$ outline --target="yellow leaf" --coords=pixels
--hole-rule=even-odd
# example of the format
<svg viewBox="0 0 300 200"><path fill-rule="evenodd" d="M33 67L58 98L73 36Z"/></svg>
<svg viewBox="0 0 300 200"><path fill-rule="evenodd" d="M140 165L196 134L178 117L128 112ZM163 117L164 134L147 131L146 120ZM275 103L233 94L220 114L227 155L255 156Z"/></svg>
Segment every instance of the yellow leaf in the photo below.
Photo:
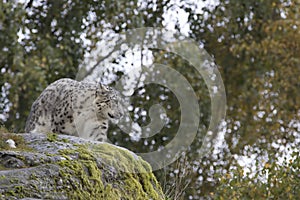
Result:
<svg viewBox="0 0 300 200"><path fill-rule="evenodd" d="M269 168L271 167L271 164L267 163L265 163L264 167L268 169Z"/></svg>

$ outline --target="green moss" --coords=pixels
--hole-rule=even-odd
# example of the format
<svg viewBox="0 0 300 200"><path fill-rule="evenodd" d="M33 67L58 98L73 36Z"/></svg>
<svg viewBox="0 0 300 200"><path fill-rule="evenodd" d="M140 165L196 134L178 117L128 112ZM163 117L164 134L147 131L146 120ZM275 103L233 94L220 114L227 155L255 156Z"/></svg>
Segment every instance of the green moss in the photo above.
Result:
<svg viewBox="0 0 300 200"><path fill-rule="evenodd" d="M68 197L71 199L97 199L101 193L105 190L105 188L101 180L101 173L96 164L95 159L92 154L88 149L88 148L82 145L78 145L77 150L63 150L59 152L67 159L59 162L58 164L64 169L60 171L62 177L64 182L63 184L67 184L72 185L68 193ZM78 154L78 160L74 160L70 158L70 156Z"/></svg>
<svg viewBox="0 0 300 200"><path fill-rule="evenodd" d="M69 142L69 140L65 138L59 138L57 134L55 133L47 133L47 141L52 142L56 142L57 141L67 143Z"/></svg>
<svg viewBox="0 0 300 200"><path fill-rule="evenodd" d="M15 186L12 190L10 190L4 193L5 196L12 196L20 198L24 198L25 197L24 192L25 190L23 186L17 185L19 186Z"/></svg>
<svg viewBox="0 0 300 200"><path fill-rule="evenodd" d="M8 196L16 196L16 192L15 194L14 190L10 190L3 195Z"/></svg>
<svg viewBox="0 0 300 200"><path fill-rule="evenodd" d="M20 181L17 179L10 179L10 181L12 184L16 184Z"/></svg>
<svg viewBox="0 0 300 200"><path fill-rule="evenodd" d="M0 166L0 171L4 171L8 169L9 168L4 167L1 163Z"/></svg>
<svg viewBox="0 0 300 200"><path fill-rule="evenodd" d="M55 154L49 153L45 153L45 155L51 157L57 155Z"/></svg>
<svg viewBox="0 0 300 200"><path fill-rule="evenodd" d="M30 175L30 179L33 180L38 180L38 179L35 173L33 173Z"/></svg>
<svg viewBox="0 0 300 200"><path fill-rule="evenodd" d="M5 133L10 133L10 132L4 125L0 125L0 134Z"/></svg>
<svg viewBox="0 0 300 200"><path fill-rule="evenodd" d="M66 143L69 143L69 140L65 138L63 138L59 141Z"/></svg>
<svg viewBox="0 0 300 200"><path fill-rule="evenodd" d="M22 186L15 186L14 188L16 193L22 193L24 189L24 187Z"/></svg>
<svg viewBox="0 0 300 200"><path fill-rule="evenodd" d="M64 184L72 185L72 187L69 191L68 195L70 199L76 198L77 199L119 199L128 196L135 199L160 199L163 195L156 192L160 190L160 187L154 176L151 172L151 166L140 158L135 158L130 152L113 146L108 144L102 144L100 145L77 145L77 150L63 150L59 152L62 154L71 156L78 155L79 160L68 159L60 161L59 163L64 169L60 173L64 180ZM111 183L109 176L112 172L108 171L109 167L105 168L105 166L98 168L96 158L101 158L102 161L109 166L114 168L116 175L120 178ZM74 177L81 179L76 181Z"/></svg>
<svg viewBox="0 0 300 200"><path fill-rule="evenodd" d="M58 137L57 138L57 134L53 133L48 133L47 136L47 141L52 142L53 142L57 141Z"/></svg>
<svg viewBox="0 0 300 200"><path fill-rule="evenodd" d="M114 147L108 144L103 144L101 145L97 145L93 146L93 152L98 153L100 158L104 160L106 164L110 166L114 166L117 171L122 174L123 178L125 178L125 191L134 191L137 195L137 197L141 197L141 199L159 199L159 194L156 192L160 190L160 186L151 172L151 167L148 163L144 161L139 157L135 158L133 154L129 151Z"/></svg>

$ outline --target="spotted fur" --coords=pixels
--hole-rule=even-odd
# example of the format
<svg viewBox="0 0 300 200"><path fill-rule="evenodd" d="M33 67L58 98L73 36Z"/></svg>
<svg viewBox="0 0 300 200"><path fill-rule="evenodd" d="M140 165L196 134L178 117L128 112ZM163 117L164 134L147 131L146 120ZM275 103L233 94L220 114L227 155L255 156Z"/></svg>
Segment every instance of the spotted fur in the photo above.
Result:
<svg viewBox="0 0 300 200"><path fill-rule="evenodd" d="M26 132L39 133L46 133L50 132L71 135L93 140L102 141L106 141L109 120L118 119L123 115L123 110L121 104L121 98L117 91L105 85L86 82L80 82L70 79L61 79L51 84L46 88L32 105L30 114L27 120L25 130Z"/></svg>

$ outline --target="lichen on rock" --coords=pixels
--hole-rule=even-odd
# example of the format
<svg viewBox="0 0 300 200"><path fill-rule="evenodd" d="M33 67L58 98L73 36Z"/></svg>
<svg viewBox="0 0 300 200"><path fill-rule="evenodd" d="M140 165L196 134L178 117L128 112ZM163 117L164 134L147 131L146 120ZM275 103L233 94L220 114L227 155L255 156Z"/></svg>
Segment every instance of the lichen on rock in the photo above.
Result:
<svg viewBox="0 0 300 200"><path fill-rule="evenodd" d="M153 199L164 199L164 195L159 184L151 171L150 165L133 153L128 150L110 144L90 141L75 137L63 135L43 134L14 134L13 136L22 138L15 149L0 148L0 199L20 199L24 198L47 199L111 199L115 200L120 199L136 200Z"/></svg>

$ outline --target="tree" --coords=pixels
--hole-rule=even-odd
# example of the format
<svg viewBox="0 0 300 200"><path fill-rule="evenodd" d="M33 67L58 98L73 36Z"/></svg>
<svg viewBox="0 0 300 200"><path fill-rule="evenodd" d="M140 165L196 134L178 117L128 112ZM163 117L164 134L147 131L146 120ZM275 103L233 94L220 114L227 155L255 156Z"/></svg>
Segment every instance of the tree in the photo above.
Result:
<svg viewBox="0 0 300 200"><path fill-rule="evenodd" d="M299 101L300 96L297 92L299 76L299 64L298 43L299 39L298 28L298 18L296 11L300 7L296 1L289 2L283 1L231 1L222 1L213 9L204 9L204 14L195 14L190 16L192 31L191 36L202 41L205 47L214 57L222 72L222 76L225 83L228 105L226 125L226 140L229 150L224 156L227 161L223 167L228 173L238 165L232 155L250 156L252 153L261 163L264 158L274 164L280 156L288 154L282 147L291 146L295 148L298 144L297 139L299 130L297 124L299 120L299 105L295 102Z"/></svg>

